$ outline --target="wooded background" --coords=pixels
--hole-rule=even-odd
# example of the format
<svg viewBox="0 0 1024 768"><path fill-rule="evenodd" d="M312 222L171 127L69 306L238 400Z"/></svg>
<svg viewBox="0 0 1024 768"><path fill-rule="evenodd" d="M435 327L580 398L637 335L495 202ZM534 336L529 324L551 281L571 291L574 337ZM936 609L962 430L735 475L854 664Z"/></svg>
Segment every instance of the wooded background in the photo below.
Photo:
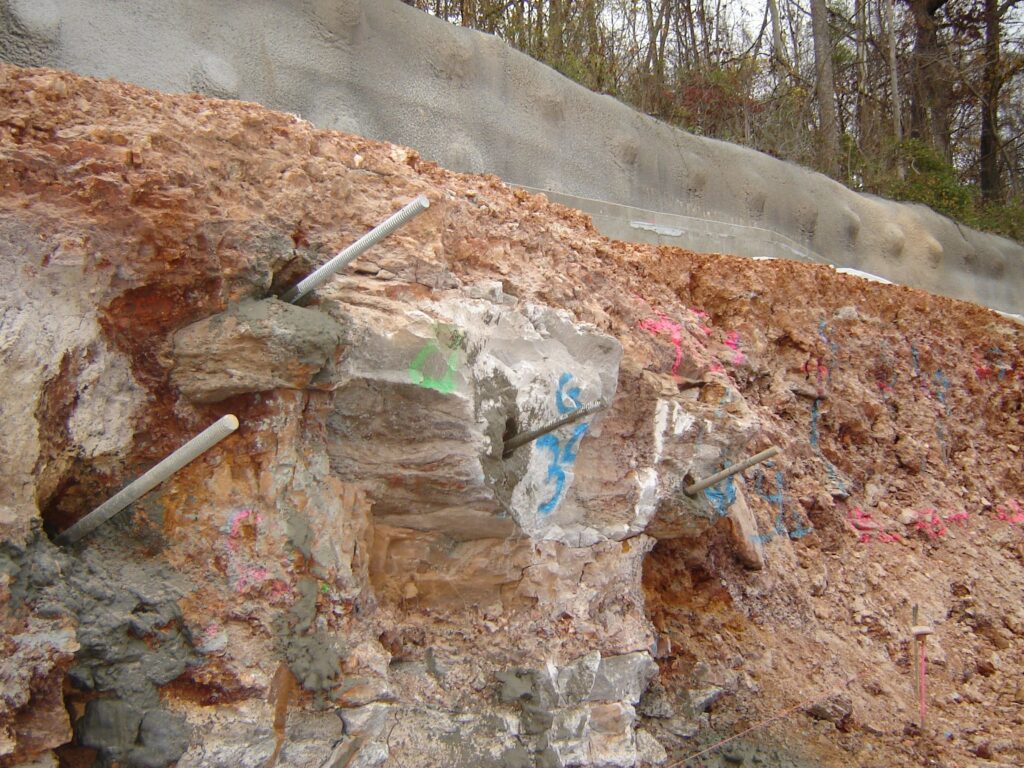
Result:
<svg viewBox="0 0 1024 768"><path fill-rule="evenodd" d="M493 34L594 91L610 94L646 113L697 134L739 143L819 170L857 190L922 202L962 222L1024 240L1024 0L403 0L437 17Z"/></svg>

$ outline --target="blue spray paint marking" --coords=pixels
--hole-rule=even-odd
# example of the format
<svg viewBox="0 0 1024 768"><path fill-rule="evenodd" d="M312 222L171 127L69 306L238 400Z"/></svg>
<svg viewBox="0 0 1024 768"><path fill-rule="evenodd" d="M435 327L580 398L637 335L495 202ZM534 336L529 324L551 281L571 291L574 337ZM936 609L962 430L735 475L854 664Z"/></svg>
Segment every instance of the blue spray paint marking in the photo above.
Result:
<svg viewBox="0 0 1024 768"><path fill-rule="evenodd" d="M777 536L786 536L795 540L807 535L813 530L809 523L805 524L795 512L790 514L795 526L792 530L787 530L785 518L784 473L780 470L775 472L776 493L770 493L766 492L766 478L763 470L757 469L754 476L754 487L757 494L770 504L777 506L778 510L774 525L774 531L769 533L756 535L750 538L762 544L766 544Z"/></svg>
<svg viewBox="0 0 1024 768"><path fill-rule="evenodd" d="M988 350L988 355L993 356L994 360L994 365L997 372L997 377L1001 382L1005 377L1007 373L1012 371L1013 367L1004 361L1004 352L998 347L993 347Z"/></svg>
<svg viewBox="0 0 1024 768"><path fill-rule="evenodd" d="M941 420L936 420L936 435L939 443L941 456L945 464L949 464L950 458L950 453L947 434ZM924 460L922 457L922 466L926 465Z"/></svg>
<svg viewBox="0 0 1024 768"><path fill-rule="evenodd" d="M838 472L834 465L826 458L821 450L819 442L819 430L818 423L820 416L820 399L815 399L811 412L810 441L811 446L826 465L826 473L830 481L834 483L839 491L844 494L847 493L845 485L842 479L838 476Z"/></svg>
<svg viewBox="0 0 1024 768"><path fill-rule="evenodd" d="M835 486L837 491L841 494L848 495L848 493L844 481L839 477L837 468L822 454L821 457L826 465L826 474L828 478Z"/></svg>
<svg viewBox="0 0 1024 768"><path fill-rule="evenodd" d="M579 398L581 391L579 387L575 387L565 390L566 385L573 379L572 375L568 373L563 373L560 378L556 395L556 406L559 414L567 414L580 408L583 405ZM566 404L565 398L568 397L570 404Z"/></svg>
<svg viewBox="0 0 1024 768"><path fill-rule="evenodd" d="M550 514L558 504L562 495L566 479L564 471L564 467L573 463L577 456L576 446L590 425L585 423L576 426L571 437L563 447L558 439L552 434L544 435L536 441L539 448L550 450L552 458L547 471L547 481L555 483L555 489L551 499L539 505L538 512L543 515Z"/></svg>
<svg viewBox="0 0 1024 768"><path fill-rule="evenodd" d="M921 364L919 351L915 345L911 342L911 353L915 377L921 381L921 389L930 397L938 396L943 403L944 393L937 395L932 390L929 385L927 377L924 374ZM935 376L938 382L938 376L941 372Z"/></svg>
<svg viewBox="0 0 1024 768"><path fill-rule="evenodd" d="M950 386L950 382L942 370L938 369L934 375L934 380L937 386L936 397L942 405L946 416L950 416L950 407L947 397ZM949 464L949 455L948 436L941 415L936 420L936 433L940 446L942 456L945 463Z"/></svg>
<svg viewBox="0 0 1024 768"><path fill-rule="evenodd" d="M820 416L820 399L815 399L812 406L810 428L810 444L815 450L820 452L819 445L819 434L818 423Z"/></svg>
<svg viewBox="0 0 1024 768"><path fill-rule="evenodd" d="M950 386L950 382L948 378L940 368L934 375L934 379L938 387L937 397L941 403L945 406L947 415L949 414L949 407L947 401L947 397Z"/></svg>
<svg viewBox="0 0 1024 768"><path fill-rule="evenodd" d="M729 507L736 501L736 492L735 488L734 477L731 476L715 486L705 489L704 493L705 497L719 517L727 516ZM720 491L718 487L722 487Z"/></svg>
<svg viewBox="0 0 1024 768"><path fill-rule="evenodd" d="M784 494L782 488L782 471L776 473L777 492L773 494L767 493L765 487L765 473L759 469L754 474L754 485L755 491L762 499L778 507L778 512L774 524L774 531L764 534L758 534L750 538L762 545L766 544L778 535L785 536L787 533L784 520Z"/></svg>

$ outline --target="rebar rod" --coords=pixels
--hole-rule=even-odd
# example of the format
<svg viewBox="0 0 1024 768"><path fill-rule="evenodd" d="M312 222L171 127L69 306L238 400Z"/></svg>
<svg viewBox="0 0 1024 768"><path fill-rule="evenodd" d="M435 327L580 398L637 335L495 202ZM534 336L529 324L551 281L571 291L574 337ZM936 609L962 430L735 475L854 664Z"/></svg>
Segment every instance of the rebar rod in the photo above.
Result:
<svg viewBox="0 0 1024 768"><path fill-rule="evenodd" d="M505 441L502 456L503 460L509 458L516 449L545 435L561 427L565 426L588 416L606 407L604 403L596 403L577 409L553 422L539 428L518 434Z"/></svg>
<svg viewBox="0 0 1024 768"><path fill-rule="evenodd" d="M919 617L919 606L915 603L912 608L912 621L911 634L912 638L911 642L912 646L913 664L913 678L914 692L915 696L919 696L920 686L919 654L920 650L918 637L913 632L913 626L918 625Z"/></svg>
<svg viewBox="0 0 1024 768"><path fill-rule="evenodd" d="M771 447L749 458L725 468L719 472L696 482L684 489L685 493L689 496L693 496L727 478L768 459L778 454L780 450L776 445Z"/></svg>
<svg viewBox="0 0 1024 768"><path fill-rule="evenodd" d="M322 285L334 274L339 271L368 249L390 235L413 218L429 208L430 203L426 195L420 195L382 223L350 245L283 294L281 300L288 303L296 303L308 294Z"/></svg>
<svg viewBox="0 0 1024 768"><path fill-rule="evenodd" d="M235 431L240 424L234 415L226 415L193 438L98 507L86 515L56 538L58 544L70 544L82 538L148 492Z"/></svg>

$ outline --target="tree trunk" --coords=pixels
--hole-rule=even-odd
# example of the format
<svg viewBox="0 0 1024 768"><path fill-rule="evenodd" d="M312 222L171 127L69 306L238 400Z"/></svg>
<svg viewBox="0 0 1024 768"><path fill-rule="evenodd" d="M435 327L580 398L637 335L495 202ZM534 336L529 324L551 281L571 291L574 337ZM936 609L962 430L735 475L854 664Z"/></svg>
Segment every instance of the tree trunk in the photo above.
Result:
<svg viewBox="0 0 1024 768"><path fill-rule="evenodd" d="M545 59L547 64L557 69L561 69L564 56L564 38L566 15L565 16L564 0L549 0L548 21Z"/></svg>
<svg viewBox="0 0 1024 768"><path fill-rule="evenodd" d="M782 29L777 0L767 0L768 9L771 17L772 41L772 67L777 70L779 69L788 70L788 62L785 51L782 34Z"/></svg>
<svg viewBox="0 0 1024 768"><path fill-rule="evenodd" d="M837 176L839 165L839 138L836 111L834 79L832 64L832 48L825 0L811 0L812 30L814 49L816 80L816 94L818 102L820 126L819 151L819 169L833 177Z"/></svg>
<svg viewBox="0 0 1024 768"><path fill-rule="evenodd" d="M853 0L853 58L857 65L857 100L854 106L857 122L857 135L863 137L865 133L867 91L868 69L867 39L868 31L867 13L865 9L865 0Z"/></svg>
<svg viewBox="0 0 1024 768"><path fill-rule="evenodd" d="M888 53L888 57L894 137L897 143L901 143L903 139L902 112L902 98L899 85L897 58L897 42L894 15L894 6L895 0L885 0Z"/></svg>
<svg viewBox="0 0 1024 768"><path fill-rule="evenodd" d="M939 42L937 12L946 4L947 0L909 0L915 24L915 40L913 57L911 101L911 135L929 143L947 159L951 159L950 147L949 106L948 92L950 83L945 81L942 54Z"/></svg>
<svg viewBox="0 0 1024 768"><path fill-rule="evenodd" d="M1002 86L1000 68L1000 17L998 0L985 0L984 14L985 18L984 79L980 91L981 128L979 145L980 163L980 185L982 194L987 201L999 201L1002 196L999 155L998 114L1000 90Z"/></svg>

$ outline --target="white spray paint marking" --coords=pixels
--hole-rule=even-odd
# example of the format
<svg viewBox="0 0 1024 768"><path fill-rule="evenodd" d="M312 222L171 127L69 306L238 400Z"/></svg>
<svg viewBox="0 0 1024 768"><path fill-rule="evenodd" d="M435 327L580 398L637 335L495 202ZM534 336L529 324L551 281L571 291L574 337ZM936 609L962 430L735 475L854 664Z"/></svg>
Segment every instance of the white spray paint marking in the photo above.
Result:
<svg viewBox="0 0 1024 768"><path fill-rule="evenodd" d="M673 402L672 425L673 435L680 436L686 433L693 427L696 422L695 417L688 413L680 406L678 402Z"/></svg>
<svg viewBox="0 0 1024 768"><path fill-rule="evenodd" d="M656 405L654 420L654 464L660 462L664 447L664 434L668 425L668 401L659 399Z"/></svg>
<svg viewBox="0 0 1024 768"><path fill-rule="evenodd" d="M635 479L639 488L638 500L634 508L634 519L629 526L633 532L640 532L645 529L656 510L658 478L658 473L652 468L645 468L636 472Z"/></svg>

